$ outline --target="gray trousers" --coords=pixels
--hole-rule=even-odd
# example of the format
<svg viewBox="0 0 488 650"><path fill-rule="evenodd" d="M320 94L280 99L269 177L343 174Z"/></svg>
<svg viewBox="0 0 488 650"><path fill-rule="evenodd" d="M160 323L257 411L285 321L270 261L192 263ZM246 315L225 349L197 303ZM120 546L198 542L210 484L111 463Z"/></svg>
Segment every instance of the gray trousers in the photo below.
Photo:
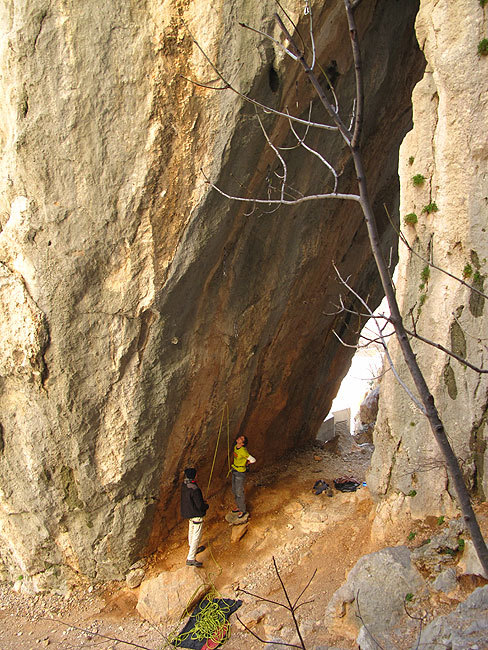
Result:
<svg viewBox="0 0 488 650"><path fill-rule="evenodd" d="M233 469L232 470L232 490L236 504L241 512L246 512L246 507L244 487L246 476L246 472L239 472Z"/></svg>

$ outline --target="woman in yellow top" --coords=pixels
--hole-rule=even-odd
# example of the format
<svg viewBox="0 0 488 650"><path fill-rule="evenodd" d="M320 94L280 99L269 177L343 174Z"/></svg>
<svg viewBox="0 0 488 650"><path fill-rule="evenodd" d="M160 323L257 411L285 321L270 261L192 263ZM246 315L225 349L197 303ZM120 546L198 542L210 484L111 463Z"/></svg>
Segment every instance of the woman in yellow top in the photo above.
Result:
<svg viewBox="0 0 488 650"><path fill-rule="evenodd" d="M248 463L253 463L257 461L247 450L248 440L246 436L242 435L236 439L233 452L233 462L231 466L232 472L232 490L237 507L231 512L238 513L238 518L242 518L246 513L246 508L244 487L247 467Z"/></svg>

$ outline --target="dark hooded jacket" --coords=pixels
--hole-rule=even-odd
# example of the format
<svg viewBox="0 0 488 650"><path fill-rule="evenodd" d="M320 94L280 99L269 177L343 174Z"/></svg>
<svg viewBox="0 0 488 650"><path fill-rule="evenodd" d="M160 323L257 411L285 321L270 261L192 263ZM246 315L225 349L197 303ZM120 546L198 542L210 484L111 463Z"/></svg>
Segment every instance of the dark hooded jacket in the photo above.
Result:
<svg viewBox="0 0 488 650"><path fill-rule="evenodd" d="M185 478L182 484L181 491L181 517L186 518L202 517L205 515L209 505L204 500L201 490L195 482L187 478Z"/></svg>

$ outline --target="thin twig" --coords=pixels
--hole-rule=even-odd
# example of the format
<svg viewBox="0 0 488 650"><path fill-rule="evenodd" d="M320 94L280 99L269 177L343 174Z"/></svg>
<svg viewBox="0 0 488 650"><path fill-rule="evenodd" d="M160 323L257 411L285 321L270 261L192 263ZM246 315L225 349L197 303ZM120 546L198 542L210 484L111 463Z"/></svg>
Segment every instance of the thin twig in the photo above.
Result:
<svg viewBox="0 0 488 650"><path fill-rule="evenodd" d="M271 41L272 42L295 61L299 60L298 59L298 54L294 54L294 53L284 46L278 41L268 34L260 30L250 26L244 23L240 22L239 25L244 28L250 31L258 34Z"/></svg>
<svg viewBox="0 0 488 650"><path fill-rule="evenodd" d="M392 227L399 238L408 250L428 266L441 272L486 299L488 299L488 295L482 292L461 278L451 273L445 269L436 265L429 259L425 258L416 251L414 249L409 243L403 231L397 227L392 219L387 207L384 203L384 208L388 219Z"/></svg>
<svg viewBox="0 0 488 650"><path fill-rule="evenodd" d="M238 587L237 591L241 593L243 593L260 600L266 602L268 602L275 605L284 607L288 610L288 607L282 603L272 600L265 598L261 596L248 591Z"/></svg>
<svg viewBox="0 0 488 650"><path fill-rule="evenodd" d="M241 620L236 613L236 617L240 624L255 638L259 641L264 644L268 644L281 645L287 647L298 648L303 650L303 646L300 646L284 642L276 641L268 641L261 638L254 632Z"/></svg>
<svg viewBox="0 0 488 650"><path fill-rule="evenodd" d="M393 363L386 343L382 339L381 344L384 350L385 355L395 377L412 401L423 414L426 415L426 410L424 406L400 377ZM373 318L374 314L367 304L358 293L354 291L350 285L342 277L337 267L333 264L335 270L341 282L363 305Z"/></svg>
<svg viewBox="0 0 488 650"><path fill-rule="evenodd" d="M307 590L315 576L317 572L317 569L315 569L311 577L306 585L298 597L293 605L294 608L297 608L297 605L300 600L300 599L305 592Z"/></svg>
<svg viewBox="0 0 488 650"><path fill-rule="evenodd" d="M408 610L406 602L407 602L405 598L404 600L404 608L405 612L409 618L415 621L419 621L419 630L417 639L417 643L414 650L418 650L420 643L424 618L426 617L422 616L413 616Z"/></svg>
<svg viewBox="0 0 488 650"><path fill-rule="evenodd" d="M59 619L44 617L39 617L38 621L39 620L44 620L52 622L55 622L88 634L92 636L96 636L102 638L124 644L144 650L155 650L145 646L135 643L118 638L102 634L98 632L80 627L62 620L63 619Z"/></svg>
<svg viewBox="0 0 488 650"><path fill-rule="evenodd" d="M338 191L337 190L338 180L338 174L334 167L328 162L324 156L317 151L306 144L304 140L300 139L300 138L295 129L291 120L289 124L291 130L299 143L303 148L311 153L317 157L321 161L323 165L327 167L334 177L334 192Z"/></svg>
<svg viewBox="0 0 488 650"><path fill-rule="evenodd" d="M370 631L363 618L360 610L359 601L359 595L360 591L359 588L356 594L357 616L361 622L366 631L372 640L378 647L381 650L386 650L379 643Z"/></svg>
<svg viewBox="0 0 488 650"><path fill-rule="evenodd" d="M295 611L293 606L288 595L285 585L282 579L278 569L275 557L273 555L273 562L276 573L282 587L283 592L288 603L295 627L299 638L302 645L303 650L306 650L306 648L303 640L298 622L295 615Z"/></svg>

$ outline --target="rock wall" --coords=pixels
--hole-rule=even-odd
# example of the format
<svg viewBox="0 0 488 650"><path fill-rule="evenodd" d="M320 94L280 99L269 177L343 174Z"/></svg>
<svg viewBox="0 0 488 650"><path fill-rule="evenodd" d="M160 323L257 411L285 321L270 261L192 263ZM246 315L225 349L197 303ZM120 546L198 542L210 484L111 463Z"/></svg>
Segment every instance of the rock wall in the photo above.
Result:
<svg viewBox="0 0 488 650"><path fill-rule="evenodd" d="M402 144L400 155L401 198L400 211L402 230L410 248L400 243L397 288L406 324L428 339L434 340L479 367L486 366L487 351L486 338L488 314L484 298L440 270L427 267L426 259L478 289L486 291L488 244L488 85L488 57L477 54L478 44L486 36L487 10L477 2L422 1L416 23L417 38L427 60L426 72L413 93L414 127ZM376 531L379 535L403 513L415 516L451 514L455 508L450 481L426 420L389 373L381 384L380 409L375 434L375 448L368 484L381 500L378 510ZM485 498L488 492L487 420L488 408L488 379L434 348L419 342L413 342L418 360L433 394L443 422L474 494ZM408 386L412 387L396 346L391 345L397 368Z"/></svg>
<svg viewBox="0 0 488 650"><path fill-rule="evenodd" d="M177 518L178 486L184 466L197 463L205 485L215 447L222 409L229 405L231 436L246 432L259 462L266 462L315 435L346 370L351 353L335 340L333 327L349 342L357 336L357 323L331 315L341 290L332 265L334 260L356 289L377 302L381 297L361 218L354 204L307 205L270 213L225 199L208 186L200 170L228 192L265 196L279 169L257 123L254 109L230 91L209 91L184 79L212 80L216 75L192 40L192 35L239 89L264 102L308 115L309 86L271 42L236 25L239 20L272 32L274 2L153 0L67 3L63 0L10 0L0 6L0 85L3 101L0 107L0 325L0 564L3 577L22 575L37 590L83 575L95 579L118 578L139 555L160 543ZM398 195L397 158L399 145L411 124L410 94L425 64L412 33L417 4L376 0L361 6L359 23L367 65L368 111L365 132L372 198L377 206L396 204ZM351 60L342 3L316 3L314 18L319 62L334 80L346 112L352 107ZM331 185L321 166L302 151L289 160L289 180L297 192L315 192ZM321 131L310 133L310 145L325 147L343 171L342 189L352 187L351 168L339 139ZM265 124L275 143L287 143L287 121L265 116ZM226 444L218 454L211 491L223 485L227 471ZM394 244L394 235L385 217L380 224L385 252ZM289 9L306 34L306 18L298 1ZM316 105L312 115L324 119Z"/></svg>

